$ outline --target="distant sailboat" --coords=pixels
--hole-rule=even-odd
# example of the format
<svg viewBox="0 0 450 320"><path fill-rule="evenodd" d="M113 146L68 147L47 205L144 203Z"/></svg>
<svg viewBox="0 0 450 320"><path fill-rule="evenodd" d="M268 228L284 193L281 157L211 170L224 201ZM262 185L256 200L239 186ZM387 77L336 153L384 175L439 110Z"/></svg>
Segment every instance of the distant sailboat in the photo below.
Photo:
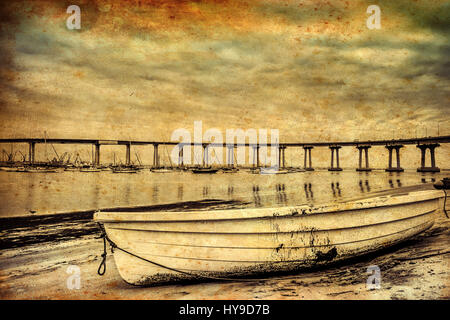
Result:
<svg viewBox="0 0 450 320"><path fill-rule="evenodd" d="M197 168L191 169L191 172L197 174L201 174L208 173L210 174L215 173L220 169L210 167L206 167L204 168Z"/></svg>
<svg viewBox="0 0 450 320"><path fill-rule="evenodd" d="M235 173L239 171L239 169L238 168L224 167L225 168L221 168L221 171L224 173Z"/></svg>
<svg viewBox="0 0 450 320"><path fill-rule="evenodd" d="M112 172L115 173L137 173L140 169L133 165L128 165L124 166L121 164L117 165L119 166L113 166L112 168Z"/></svg>
<svg viewBox="0 0 450 320"><path fill-rule="evenodd" d="M258 168L251 170L251 173L258 174L285 174L289 173L289 171L284 169L280 170L276 168Z"/></svg>
<svg viewBox="0 0 450 320"><path fill-rule="evenodd" d="M113 168L112 171L114 173L137 173L138 171L137 169L131 168L121 167L123 168Z"/></svg>
<svg viewBox="0 0 450 320"><path fill-rule="evenodd" d="M155 169L150 169L151 172L158 173L168 173L173 172L173 170L162 168L153 168Z"/></svg>
<svg viewBox="0 0 450 320"><path fill-rule="evenodd" d="M68 167L64 168L64 171L80 171L80 168L76 166L66 166Z"/></svg>
<svg viewBox="0 0 450 320"><path fill-rule="evenodd" d="M170 169L166 168L167 167L156 168L152 168L151 171L155 173L168 173L173 172L174 169L170 156L166 145L164 145L164 147L166 151L170 165Z"/></svg>
<svg viewBox="0 0 450 320"><path fill-rule="evenodd" d="M14 167L0 167L0 171L11 172L16 172L18 168Z"/></svg>
<svg viewBox="0 0 450 320"><path fill-rule="evenodd" d="M58 172L58 170L54 168L46 168L36 167L34 168L30 167L28 168L24 168L26 169L22 172L39 173L54 173Z"/></svg>
<svg viewBox="0 0 450 320"><path fill-rule="evenodd" d="M101 170L97 168L89 166L87 167L82 167L80 170L80 172L100 172Z"/></svg>
<svg viewBox="0 0 450 320"><path fill-rule="evenodd" d="M206 147L203 156L203 167L200 167L191 169L191 172L195 174L211 174L215 173L220 169L216 168L212 168L211 166L207 166L208 162L208 147Z"/></svg>

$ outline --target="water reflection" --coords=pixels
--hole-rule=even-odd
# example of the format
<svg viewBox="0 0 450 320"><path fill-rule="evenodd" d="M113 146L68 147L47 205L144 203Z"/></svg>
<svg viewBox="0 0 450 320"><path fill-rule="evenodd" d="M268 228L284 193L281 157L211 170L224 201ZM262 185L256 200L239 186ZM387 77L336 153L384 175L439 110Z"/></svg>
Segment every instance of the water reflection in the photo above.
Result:
<svg viewBox="0 0 450 320"><path fill-rule="evenodd" d="M276 195L277 203L279 204L283 204L287 203L287 198L286 191L285 193L286 188L284 184L276 184L275 188L276 190Z"/></svg>
<svg viewBox="0 0 450 320"><path fill-rule="evenodd" d="M395 186L392 179L389 179L389 186L392 188L402 187L403 185L400 179L396 179L396 184Z"/></svg>
<svg viewBox="0 0 450 320"><path fill-rule="evenodd" d="M376 172L364 173L344 171L338 174L321 171L271 176L249 174L245 172L239 172L234 174L205 176L179 172L167 174L155 174L143 172L139 174L123 176L114 175L107 172L92 173L64 172L55 174L0 172L0 216L7 216L36 214L128 206L148 205L189 201L198 201L208 198L231 200L242 200L250 206L265 207L281 205L298 205L306 202L315 203L324 203L346 197L351 198L372 192L431 182L439 180L449 173L443 173L431 175L413 172L395 173ZM312 188L314 182L314 193Z"/></svg>
<svg viewBox="0 0 450 320"><path fill-rule="evenodd" d="M261 198L259 194L259 190L260 190L258 185L253 185L252 189L253 199L254 202L257 207L260 207L261 205Z"/></svg>
<svg viewBox="0 0 450 320"><path fill-rule="evenodd" d="M421 178L421 183L428 183L427 180L427 178ZM431 179L430 177L430 182L432 183L436 182L436 180L433 176Z"/></svg>
<svg viewBox="0 0 450 320"><path fill-rule="evenodd" d="M207 197L209 194L209 188L210 190L209 186L204 186L203 189L203 194L202 192L203 197Z"/></svg>
<svg viewBox="0 0 450 320"><path fill-rule="evenodd" d="M99 200L100 188L100 184L94 184L93 193L92 206L97 209L99 208ZM129 188L128 191L129 193Z"/></svg>
<svg viewBox="0 0 450 320"><path fill-rule="evenodd" d="M159 190L157 185L154 185L153 187L152 198L154 202L157 202L158 200L158 194Z"/></svg>
<svg viewBox="0 0 450 320"><path fill-rule="evenodd" d="M130 204L130 197L131 193L130 188L130 184L126 182L125 187L124 194L123 192L124 198L124 200L128 206L129 202Z"/></svg>
<svg viewBox="0 0 450 320"><path fill-rule="evenodd" d="M27 186L29 191L26 198L25 205L25 209L31 214L37 213L35 209L34 211L35 199L35 194L36 190L35 185L36 181L36 176L34 175L27 175Z"/></svg>
<svg viewBox="0 0 450 320"><path fill-rule="evenodd" d="M369 192L371 191L371 186L370 188L369 180L365 180L364 183L361 179L359 182L359 186L360 190L362 193ZM391 184L391 182L393 181L389 180Z"/></svg>
<svg viewBox="0 0 450 320"><path fill-rule="evenodd" d="M234 187L230 185L228 187L227 193L229 197L232 197L234 193Z"/></svg>
<svg viewBox="0 0 450 320"><path fill-rule="evenodd" d="M305 183L304 186L305 191L306 199L311 200L315 199L314 198L314 195L312 190L312 186L311 183Z"/></svg>
<svg viewBox="0 0 450 320"><path fill-rule="evenodd" d="M340 186L339 182L334 183L333 181L331 184L331 187L333 195L334 198L338 197L342 197Z"/></svg>
<svg viewBox="0 0 450 320"><path fill-rule="evenodd" d="M392 188L394 188L394 185L391 179L389 179L388 183L389 181L389 186Z"/></svg>
<svg viewBox="0 0 450 320"><path fill-rule="evenodd" d="M365 180L365 185L367 192L370 192L371 190L370 185L368 180Z"/></svg>
<svg viewBox="0 0 450 320"><path fill-rule="evenodd" d="M184 200L183 199L183 184L179 184L178 186L177 195L177 199L180 201Z"/></svg>

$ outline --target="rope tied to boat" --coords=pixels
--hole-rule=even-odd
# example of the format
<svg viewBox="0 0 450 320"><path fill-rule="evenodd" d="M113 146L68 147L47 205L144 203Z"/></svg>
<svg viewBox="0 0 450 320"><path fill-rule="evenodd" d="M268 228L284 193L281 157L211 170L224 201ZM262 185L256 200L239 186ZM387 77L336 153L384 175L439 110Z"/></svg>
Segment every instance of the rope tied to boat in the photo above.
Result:
<svg viewBox="0 0 450 320"><path fill-rule="evenodd" d="M445 195L444 200L443 209L444 213L448 220L449 217L446 209L447 194L445 189L443 190Z"/></svg>
<svg viewBox="0 0 450 320"><path fill-rule="evenodd" d="M102 260L97 271L97 273L101 276L103 276L106 272L106 268L107 248L106 244L107 240L110 245L111 249L111 253L114 253L114 248L118 247L117 246L107 235L105 230L102 225L98 222L99 228L100 226L101 233L100 237L97 239L103 238L103 253L101 254Z"/></svg>
<svg viewBox="0 0 450 320"><path fill-rule="evenodd" d="M449 218L446 208L447 194L446 190L450 190L450 178L442 178L444 179L438 182L433 185L435 189L442 190L444 193L444 199L443 210L446 217Z"/></svg>

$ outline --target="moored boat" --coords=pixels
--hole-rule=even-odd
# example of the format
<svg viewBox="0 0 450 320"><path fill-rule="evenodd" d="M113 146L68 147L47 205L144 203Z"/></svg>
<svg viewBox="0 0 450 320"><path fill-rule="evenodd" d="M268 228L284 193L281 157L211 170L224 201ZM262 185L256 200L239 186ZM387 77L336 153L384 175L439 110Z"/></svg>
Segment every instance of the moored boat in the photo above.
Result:
<svg viewBox="0 0 450 320"><path fill-rule="evenodd" d="M137 169L129 168L113 168L112 171L114 173L137 173L138 171Z"/></svg>
<svg viewBox="0 0 450 320"><path fill-rule="evenodd" d="M22 172L39 173L55 173L59 171L55 168L42 168L38 167L36 168L24 168L26 169Z"/></svg>
<svg viewBox="0 0 450 320"><path fill-rule="evenodd" d="M11 172L16 172L18 168L16 167L0 167L0 171Z"/></svg>
<svg viewBox="0 0 450 320"><path fill-rule="evenodd" d="M215 173L220 169L214 168L195 168L190 170L192 171L190 172L197 174L211 174Z"/></svg>
<svg viewBox="0 0 450 320"><path fill-rule="evenodd" d="M441 192L430 190L390 196L381 196L365 199L319 206L305 206L273 208L252 208L206 211L172 212L97 212L93 218L104 227L107 237L116 247L114 251L115 262L120 275L126 282L136 285L152 285L182 280L249 277L266 273L289 271L298 271L315 266L332 263L389 247L427 230L432 226L438 209Z"/></svg>
<svg viewBox="0 0 450 320"><path fill-rule="evenodd" d="M64 168L64 171L80 171L80 167L72 166L68 166Z"/></svg>
<svg viewBox="0 0 450 320"><path fill-rule="evenodd" d="M162 168L157 168L153 169L150 169L151 172L158 173L168 173L173 172L173 170Z"/></svg>
<svg viewBox="0 0 450 320"><path fill-rule="evenodd" d="M100 172L101 170L101 169L94 167L83 167L78 171L83 172Z"/></svg>
<svg viewBox="0 0 450 320"><path fill-rule="evenodd" d="M306 170L301 168L288 168L288 170L287 168L288 172L293 173L302 172L306 172Z"/></svg>
<svg viewBox="0 0 450 320"><path fill-rule="evenodd" d="M263 168L252 168L250 172L254 174L286 174L291 172L289 170L273 168L267 168L261 167Z"/></svg>
<svg viewBox="0 0 450 320"><path fill-rule="evenodd" d="M233 168L225 167L220 170L224 173L235 173L239 171L239 169L237 168Z"/></svg>
<svg viewBox="0 0 450 320"><path fill-rule="evenodd" d="M17 167L12 170L18 172L33 173L54 173L58 172L57 168L47 167L33 167L26 166L22 167Z"/></svg>

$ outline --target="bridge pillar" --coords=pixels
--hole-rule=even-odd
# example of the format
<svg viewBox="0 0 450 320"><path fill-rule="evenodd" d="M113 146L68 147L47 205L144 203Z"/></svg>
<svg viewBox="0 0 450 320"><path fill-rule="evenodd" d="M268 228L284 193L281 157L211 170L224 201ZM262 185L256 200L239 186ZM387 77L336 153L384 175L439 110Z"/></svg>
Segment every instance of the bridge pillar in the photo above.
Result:
<svg viewBox="0 0 450 320"><path fill-rule="evenodd" d="M127 143L129 144L126 144L126 164L128 167L131 163L131 143Z"/></svg>
<svg viewBox="0 0 450 320"><path fill-rule="evenodd" d="M227 160L227 165L230 167L234 167L234 145L227 145Z"/></svg>
<svg viewBox="0 0 450 320"><path fill-rule="evenodd" d="M97 143L95 143L95 147L94 160L94 166L99 166L100 164L100 145L97 141ZM128 154L128 151L127 152Z"/></svg>
<svg viewBox="0 0 450 320"><path fill-rule="evenodd" d="M311 146L303 146L304 152L304 169L307 171L314 171L314 169L312 166L311 150L315 147Z"/></svg>
<svg viewBox="0 0 450 320"><path fill-rule="evenodd" d="M29 142L29 160L30 164L34 164L35 162L35 144L37 143L33 142Z"/></svg>
<svg viewBox="0 0 450 320"><path fill-rule="evenodd" d="M278 163L279 167L284 168L285 168L285 152L286 146L279 146L278 153Z"/></svg>
<svg viewBox="0 0 450 320"><path fill-rule="evenodd" d="M341 146L330 146L331 154L331 167L327 170L332 171L342 171L342 168L340 168L339 163L339 148L340 150ZM336 153L336 167L334 167L334 153Z"/></svg>
<svg viewBox="0 0 450 320"><path fill-rule="evenodd" d="M185 166L184 165L184 159L183 152L184 146L182 145L181 144L179 148L178 165L181 167Z"/></svg>
<svg viewBox="0 0 450 320"><path fill-rule="evenodd" d="M277 163L278 167L281 167L281 152L282 148L280 145L278 148L278 159Z"/></svg>
<svg viewBox="0 0 450 320"><path fill-rule="evenodd" d="M369 164L368 149L372 147L369 145L365 145L363 146L359 146L355 147L359 150L359 167L355 170L358 171L372 171L372 170L369 166ZM365 167L362 166L363 151L364 151L365 165Z"/></svg>
<svg viewBox="0 0 450 320"><path fill-rule="evenodd" d="M260 159L259 148L260 148L258 144L256 147L257 166L259 168L260 166Z"/></svg>
<svg viewBox="0 0 450 320"><path fill-rule="evenodd" d="M159 168L159 157L158 148L158 144L153 144L154 148L153 159L153 167L155 168Z"/></svg>
<svg viewBox="0 0 450 320"><path fill-rule="evenodd" d="M203 154L202 163L203 167L208 166L208 145L204 144L203 145Z"/></svg>
<svg viewBox="0 0 450 320"><path fill-rule="evenodd" d="M404 147L402 146L404 145L386 145L388 146L384 146L388 149L389 153L389 159L388 168L384 171L391 172L403 172L404 170L400 165L400 148ZM396 163L397 161L396 167L393 167L392 165L393 155L392 156L393 150L395 150L396 154Z"/></svg>
<svg viewBox="0 0 450 320"><path fill-rule="evenodd" d="M417 146L421 151L421 167L417 169L417 172L440 172L440 168L436 167L435 156L435 148L441 146L437 143L430 143L432 144L427 144L417 145ZM426 157L426 150L428 149L430 150L431 162L431 166L429 167L425 167Z"/></svg>
<svg viewBox="0 0 450 320"><path fill-rule="evenodd" d="M259 145L254 145L253 148L253 162L252 160L253 167L259 168L260 166L259 148Z"/></svg>

